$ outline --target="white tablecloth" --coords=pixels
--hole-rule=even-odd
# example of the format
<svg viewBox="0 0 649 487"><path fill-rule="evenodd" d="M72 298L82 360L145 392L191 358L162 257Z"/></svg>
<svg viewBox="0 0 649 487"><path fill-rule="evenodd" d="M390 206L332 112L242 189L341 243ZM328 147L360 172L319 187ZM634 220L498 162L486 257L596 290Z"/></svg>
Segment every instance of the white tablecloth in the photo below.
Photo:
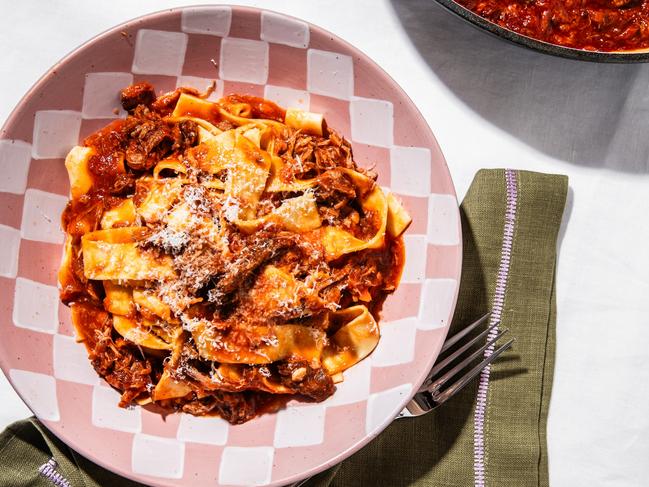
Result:
<svg viewBox="0 0 649 487"><path fill-rule="evenodd" d="M649 65L601 65L558 59L524 50L471 28L436 6L433 0L385 1L366 0L350 2L280 0L261 2L237 2L285 12L320 25L354 44L381 65L408 93L430 124L445 154L461 199L478 168L508 167L569 174L571 190L561 238L557 282L558 309L556 369L549 424L550 476L553 487L596 486L646 486L649 474L649 221ZM170 0L56 1L23 0L4 4L0 18L0 120L4 120L30 86L56 61L92 36L116 24L143 13L188 3ZM0 373L0 427L30 414Z"/></svg>

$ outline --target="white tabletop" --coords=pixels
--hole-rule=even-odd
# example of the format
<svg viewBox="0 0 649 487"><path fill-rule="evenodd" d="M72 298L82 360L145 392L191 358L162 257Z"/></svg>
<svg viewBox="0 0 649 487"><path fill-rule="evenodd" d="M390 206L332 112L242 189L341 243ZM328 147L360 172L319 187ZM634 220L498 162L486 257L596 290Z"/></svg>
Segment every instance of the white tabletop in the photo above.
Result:
<svg viewBox="0 0 649 487"><path fill-rule="evenodd" d="M264 2L236 2L278 10L320 25L357 46L377 62L404 88L427 119L445 154L461 199L478 168L507 167L568 174L571 188L561 239L557 281L558 310L556 371L548 425L550 473L552 487L646 485L649 474L649 415L646 408L649 395L649 66L638 65L600 65L559 59L524 50L471 28L436 6L432 0L332 1L269 0ZM21 97L50 66L87 39L116 24L142 14L188 2L169 0L58 1L20 0L0 15L0 87L0 121L5 119ZM0 427L30 414L0 372Z"/></svg>

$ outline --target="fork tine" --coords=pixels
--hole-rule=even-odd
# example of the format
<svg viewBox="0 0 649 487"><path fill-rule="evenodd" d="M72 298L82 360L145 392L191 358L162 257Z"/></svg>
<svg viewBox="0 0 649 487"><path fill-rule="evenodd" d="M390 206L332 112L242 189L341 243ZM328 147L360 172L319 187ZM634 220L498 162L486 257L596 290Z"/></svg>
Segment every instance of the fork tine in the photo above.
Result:
<svg viewBox="0 0 649 487"><path fill-rule="evenodd" d="M435 364L429 373L428 378L420 389L421 390L425 390L435 376L442 370L462 355L467 350L472 347L475 343L479 341L489 334L499 323L495 323L487 328L467 343L463 345L443 360Z"/></svg>
<svg viewBox="0 0 649 487"><path fill-rule="evenodd" d="M490 356L477 365L454 383L442 392L435 392L432 394L434 402L441 404L454 395L471 381L475 377L488 365L492 363L498 356L511 347L515 341L514 337L493 352Z"/></svg>
<svg viewBox="0 0 649 487"><path fill-rule="evenodd" d="M472 362L486 350L490 346L496 342L500 338L510 330L504 329L497 334L494 338L488 341L483 346L476 350L461 362L430 384L426 389L433 394L436 391L450 379Z"/></svg>
<svg viewBox="0 0 649 487"><path fill-rule="evenodd" d="M484 315L477 320L446 340L440 352L441 353L447 350L456 343L469 333L474 329L479 326L483 323L492 315L490 311Z"/></svg>

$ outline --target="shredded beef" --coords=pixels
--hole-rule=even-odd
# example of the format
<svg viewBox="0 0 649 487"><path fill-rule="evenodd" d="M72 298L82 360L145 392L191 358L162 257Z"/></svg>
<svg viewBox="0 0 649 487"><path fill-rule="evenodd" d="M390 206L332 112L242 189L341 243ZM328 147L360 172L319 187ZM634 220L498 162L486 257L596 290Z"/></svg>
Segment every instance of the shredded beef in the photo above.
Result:
<svg viewBox="0 0 649 487"><path fill-rule="evenodd" d="M278 364L278 371L281 378L282 384L295 390L295 392L311 398L317 401L321 401L332 395L335 391L335 387L332 378L321 368L312 368L307 361L289 361ZM297 371L299 380L295 380Z"/></svg>
<svg viewBox="0 0 649 487"><path fill-rule="evenodd" d="M315 187L315 194L318 205L318 209L321 219L331 225L335 225L353 233L361 220L359 212L362 211L355 203L359 196L358 191L367 191L375 184L371 181L367 188L363 188L357 189L357 185L352 182L342 169L336 168L324 173L317 178L317 183Z"/></svg>
<svg viewBox="0 0 649 487"><path fill-rule="evenodd" d="M150 362L146 359L137 357L133 345L120 338L113 340L112 335L112 324L111 319L104 320L103 327L95 327L93 341L88 340L89 352L89 357L94 368L110 385L122 392L120 407L126 407L137 397L141 394L148 391L152 384L151 377L152 368Z"/></svg>
<svg viewBox="0 0 649 487"><path fill-rule="evenodd" d="M150 169L160 160L176 152L181 153L198 142L198 127L196 123L189 120L185 120L178 123L166 122L156 113L141 105L134 111L131 119L137 121L129 129L125 151L126 161L130 168L137 171Z"/></svg>
<svg viewBox="0 0 649 487"><path fill-rule="evenodd" d="M356 168L352 158L352 152L351 147L347 141L339 136L335 131L329 129L328 138L309 135L298 131L294 132L287 140L285 150L280 154L285 164L281 178L288 180L292 178L303 179L314 177L336 167Z"/></svg>
<svg viewBox="0 0 649 487"><path fill-rule="evenodd" d="M306 376L300 384L299 393L318 401L323 401L334 393L335 387L332 378L321 368L317 369L309 369Z"/></svg>
<svg viewBox="0 0 649 487"><path fill-rule="evenodd" d="M198 126L194 121L188 120L184 120L173 127L173 132L174 142L172 150L182 152L198 143Z"/></svg>
<svg viewBox="0 0 649 487"><path fill-rule="evenodd" d="M208 292L208 299L212 302L218 305L223 304L227 301L227 296L241 286L261 265L275 257L280 253L295 244L295 240L291 234L287 234L286 236L278 235L273 238L265 238L262 234L252 241L249 246L243 248L237 259L228 266L226 272L218 278L216 285Z"/></svg>
<svg viewBox="0 0 649 487"><path fill-rule="evenodd" d="M211 279L224 271L225 264L222 259L220 251L209 245L196 240L191 240L183 252L179 254L175 257L174 264L176 268L180 273L180 277L190 293L195 294L205 286Z"/></svg>
<svg viewBox="0 0 649 487"><path fill-rule="evenodd" d="M212 397L220 397L223 393L228 401L243 401L249 406L252 400L259 415L259 406L264 403L264 409L272 394L262 392L264 379L271 374L266 366L247 366L240 371L242 379L238 382L228 383L212 381L208 375L199 371L194 367L190 365L183 367L186 377L194 381L201 389L210 395L200 402L200 407L211 407ZM279 375L280 385L286 389L288 394L299 394L310 398L316 401L322 401L334 393L335 387L332 379L322 367L314 368L305 360L279 362L277 366L277 371ZM229 420L230 414L227 410L228 415L225 419Z"/></svg>
<svg viewBox="0 0 649 487"><path fill-rule="evenodd" d="M126 149L126 162L133 170L146 170L151 168L170 151L173 145L174 138L171 128L159 118L150 117L152 118L145 120L138 124L130 134L131 138Z"/></svg>
<svg viewBox="0 0 649 487"><path fill-rule="evenodd" d="M240 424L245 423L259 414L261 394L249 393L232 393L216 391L209 396L204 398L182 403L181 411L195 415L216 414L232 424Z"/></svg>
<svg viewBox="0 0 649 487"><path fill-rule="evenodd" d="M131 173L126 173L124 174L120 174L116 176L111 187L109 189L109 194L116 196L126 196L132 194L135 190L136 180L135 176Z"/></svg>
<svg viewBox="0 0 649 487"><path fill-rule="evenodd" d="M318 142L315 152L316 164L321 170L324 168L328 169L336 167L345 167L353 170L356 166L352 158L352 151L350 143L342 138L334 131L329 131L329 138Z"/></svg>
<svg viewBox="0 0 649 487"><path fill-rule="evenodd" d="M144 82L131 85L125 88L121 91L121 104L126 111L131 112L140 105L150 106L156 99L155 88L150 83Z"/></svg>
<svg viewBox="0 0 649 487"><path fill-rule="evenodd" d="M356 187L341 169L338 168L327 171L318 178L315 194L318 203L325 204L334 207L340 207L348 201L356 198Z"/></svg>

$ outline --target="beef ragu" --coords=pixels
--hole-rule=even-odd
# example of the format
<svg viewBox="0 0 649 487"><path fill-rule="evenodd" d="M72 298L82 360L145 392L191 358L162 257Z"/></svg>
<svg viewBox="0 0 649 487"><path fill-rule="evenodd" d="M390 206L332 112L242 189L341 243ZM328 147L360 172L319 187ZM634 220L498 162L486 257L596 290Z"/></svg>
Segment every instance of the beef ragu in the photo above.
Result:
<svg viewBox="0 0 649 487"><path fill-rule="evenodd" d="M120 406L155 404L160 407L200 415L215 414L237 424L279 407L290 397L321 401L334 394L336 382L343 380L342 372L371 353L379 338L378 318L384 299L397 288L404 260L402 236L411 220L398 201L375 184L376 175L355 165L350 144L325 124L321 114L281 108L269 101L245 95L231 95L213 103L192 87L158 96L148 82L125 87L120 96L127 115L86 138L66 159L71 185L71 198L61 218L67 236L65 256L59 273L62 301L71 307L74 326L97 373L122 394Z"/></svg>
<svg viewBox="0 0 649 487"><path fill-rule="evenodd" d="M649 0L456 0L462 5L488 20L519 33L542 41L573 48L594 51L630 51L649 48Z"/></svg>

